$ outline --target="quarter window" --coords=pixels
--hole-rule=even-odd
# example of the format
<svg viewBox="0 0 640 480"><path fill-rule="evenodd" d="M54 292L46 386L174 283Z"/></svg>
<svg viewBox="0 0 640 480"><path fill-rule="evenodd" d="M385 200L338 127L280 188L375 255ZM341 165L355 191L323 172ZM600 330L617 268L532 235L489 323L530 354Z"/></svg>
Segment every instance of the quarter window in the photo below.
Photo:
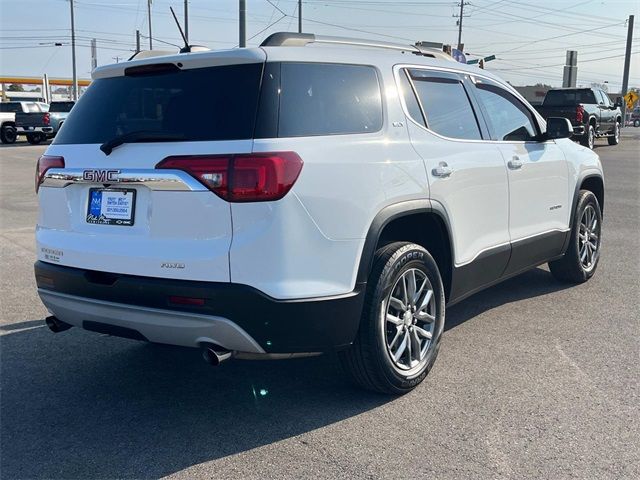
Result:
<svg viewBox="0 0 640 480"><path fill-rule="evenodd" d="M484 80L476 80L476 91L480 101L485 110L487 117L487 122L491 130L492 139L503 141L530 141L535 140L537 133L532 115L525 105L512 94L499 86Z"/></svg>
<svg viewBox="0 0 640 480"><path fill-rule="evenodd" d="M482 139L476 116L461 79L456 75L440 75L429 71L411 70L410 74L426 120L427 128L443 136L458 139Z"/></svg>
<svg viewBox="0 0 640 480"><path fill-rule="evenodd" d="M283 63L281 69L281 91L278 136L283 137L318 135L370 133L380 130L382 126L382 99L376 70L369 66L311 63Z"/></svg>

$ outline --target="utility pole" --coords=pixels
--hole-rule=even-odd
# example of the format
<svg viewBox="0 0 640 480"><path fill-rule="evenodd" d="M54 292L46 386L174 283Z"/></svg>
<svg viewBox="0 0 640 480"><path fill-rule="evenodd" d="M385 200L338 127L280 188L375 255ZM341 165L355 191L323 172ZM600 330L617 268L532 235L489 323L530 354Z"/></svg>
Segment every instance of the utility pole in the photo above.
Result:
<svg viewBox="0 0 640 480"><path fill-rule="evenodd" d="M78 97L78 85L77 78L76 61L75 38L75 32L74 9L74 0L70 0L71 27L72 58L72 100L77 101Z"/></svg>
<svg viewBox="0 0 640 480"><path fill-rule="evenodd" d="M94 37L91 41L91 69L93 70L98 67L97 66L97 41Z"/></svg>
<svg viewBox="0 0 640 480"><path fill-rule="evenodd" d="M628 21L628 30L623 74L622 89L621 95L624 97L627 93L630 68L631 54L633 32L634 20L634 15L630 15ZM622 113L622 125L625 126L626 114L626 103L623 98Z"/></svg>
<svg viewBox="0 0 640 480"><path fill-rule="evenodd" d="M152 0L148 0L148 20L149 40L149 49L152 50L152 27L151 8Z"/></svg>
<svg viewBox="0 0 640 480"><path fill-rule="evenodd" d="M468 6L470 3L461 0L459 5L460 9L459 14L453 16L458 18L457 24L458 28L458 36L457 49L462 51L463 47L462 40L462 32L464 12L464 6Z"/></svg>
<svg viewBox="0 0 640 480"><path fill-rule="evenodd" d="M139 30L136 30L136 48L135 53L139 53L141 50L141 35Z"/></svg>
<svg viewBox="0 0 640 480"><path fill-rule="evenodd" d="M298 0L298 33L302 33L302 0Z"/></svg>
<svg viewBox="0 0 640 480"><path fill-rule="evenodd" d="M239 0L239 47L243 48L246 47L246 0Z"/></svg>
<svg viewBox="0 0 640 480"><path fill-rule="evenodd" d="M188 18L188 0L184 0L184 30L185 38L188 44L189 35Z"/></svg>

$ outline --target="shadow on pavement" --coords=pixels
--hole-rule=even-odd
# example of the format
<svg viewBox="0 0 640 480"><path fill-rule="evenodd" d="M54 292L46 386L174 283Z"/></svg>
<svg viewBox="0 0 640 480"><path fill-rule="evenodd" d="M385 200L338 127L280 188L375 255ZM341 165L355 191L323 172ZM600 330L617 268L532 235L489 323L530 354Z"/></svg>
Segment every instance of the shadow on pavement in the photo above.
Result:
<svg viewBox="0 0 640 480"><path fill-rule="evenodd" d="M39 321L32 320L2 330L28 329L1 336L1 467L4 478L156 478L176 472L197 464L277 442L352 417L390 402L394 398L361 391L349 385L340 373L335 355L287 361L231 361L218 368L209 367L201 359L197 350L166 347L101 336L77 329L54 335ZM547 272L537 269L471 298L450 310L447 329L454 328L479 313L503 304L548 293L562 288Z"/></svg>

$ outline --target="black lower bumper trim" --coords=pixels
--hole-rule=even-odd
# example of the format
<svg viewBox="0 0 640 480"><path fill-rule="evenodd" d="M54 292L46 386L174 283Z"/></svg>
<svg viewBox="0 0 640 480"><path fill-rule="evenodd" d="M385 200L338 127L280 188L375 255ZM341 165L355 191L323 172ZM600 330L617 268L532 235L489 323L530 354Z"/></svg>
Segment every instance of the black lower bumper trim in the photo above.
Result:
<svg viewBox="0 0 640 480"><path fill-rule="evenodd" d="M130 305L224 317L232 321L245 330L267 353L292 353L326 351L345 347L352 343L356 335L364 302L365 284L358 284L352 293L338 296L295 300L277 300L248 285L217 282L206 282L168 279L106 273L51 264L39 261L35 265L35 272L38 288L80 297ZM204 305L186 305L169 302L170 296L204 299Z"/></svg>

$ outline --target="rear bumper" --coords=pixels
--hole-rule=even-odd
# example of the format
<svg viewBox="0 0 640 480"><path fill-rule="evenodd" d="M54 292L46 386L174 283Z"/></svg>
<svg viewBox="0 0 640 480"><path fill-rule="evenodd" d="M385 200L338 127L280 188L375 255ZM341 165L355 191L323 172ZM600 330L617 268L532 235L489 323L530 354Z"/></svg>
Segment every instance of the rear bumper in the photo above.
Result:
<svg viewBox="0 0 640 480"><path fill-rule="evenodd" d="M55 131L53 127L22 127L18 126L20 127L16 127L16 130L17 134L21 135L33 133L40 133L51 134Z"/></svg>
<svg viewBox="0 0 640 480"><path fill-rule="evenodd" d="M358 285L354 291L345 295L310 299L276 300L249 286L237 284L166 279L114 274L61 266L39 261L35 265L35 274L40 296L46 307L63 322L97 331L96 324L119 327L108 332L118 336L120 330L127 332L124 336L139 332L139 338L160 343L197 347L202 343L215 343L230 350L257 353L294 353L326 351L346 347L355 339L364 302L364 285ZM174 304L168 299L172 296L203 299L203 305Z"/></svg>

